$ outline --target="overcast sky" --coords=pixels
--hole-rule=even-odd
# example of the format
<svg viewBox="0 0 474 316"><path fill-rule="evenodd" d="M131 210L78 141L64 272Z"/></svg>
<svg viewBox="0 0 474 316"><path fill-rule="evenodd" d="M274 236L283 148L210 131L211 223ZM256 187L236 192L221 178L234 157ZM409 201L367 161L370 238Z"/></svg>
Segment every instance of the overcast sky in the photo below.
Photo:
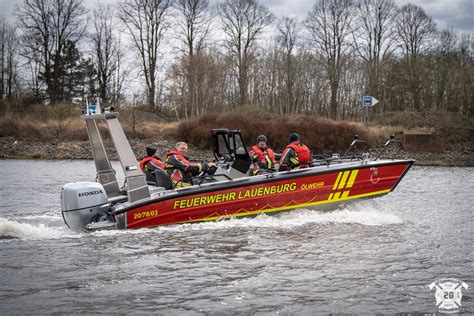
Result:
<svg viewBox="0 0 474 316"><path fill-rule="evenodd" d="M453 28L461 32L470 32L474 33L474 0L394 0L398 6L403 6L404 4L411 3L422 7L428 15L430 15L435 21L439 31L448 27ZM277 17L286 16L298 17L304 19L307 13L310 9L315 0L260 0L260 2L269 8ZM9 17L13 16L15 3L21 2L21 0L0 0L0 15L4 17ZM97 2L104 2L113 3L113 0L84 0L85 7L93 8ZM220 2L219 0L210 0L210 4Z"/></svg>
<svg viewBox="0 0 474 316"><path fill-rule="evenodd" d="M448 26L462 32L474 32L474 0L395 0L395 3L400 7L408 3L417 5L423 8L427 14L431 16L435 21L439 29L444 29ZM279 17L284 15L295 16L304 18L312 6L315 0L261 0L261 3L266 5L275 14Z"/></svg>

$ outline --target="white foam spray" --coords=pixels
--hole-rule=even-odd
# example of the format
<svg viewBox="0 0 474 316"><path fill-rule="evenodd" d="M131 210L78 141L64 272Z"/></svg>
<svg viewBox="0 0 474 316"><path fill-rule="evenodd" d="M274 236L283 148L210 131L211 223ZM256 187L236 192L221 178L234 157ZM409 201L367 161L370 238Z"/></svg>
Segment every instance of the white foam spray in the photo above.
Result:
<svg viewBox="0 0 474 316"><path fill-rule="evenodd" d="M403 220L385 208L376 201L362 201L351 204L342 209L324 212L306 209L296 209L288 212L276 213L272 215L261 214L255 217L250 217L234 218L211 222L205 222L173 225L147 229L120 231L122 230L102 231L94 232L86 235L92 235L97 237L101 237L126 234L140 234L194 230L219 230L233 228L291 228L313 223L325 225L333 223L356 224L371 226L391 225L403 223ZM52 227L42 224L34 225L27 223L22 223L10 220L4 218L0 218L0 239L11 238L34 239L52 239L66 237L77 238L85 235L72 232L66 227Z"/></svg>
<svg viewBox="0 0 474 316"><path fill-rule="evenodd" d="M77 237L81 236L70 231L67 227L50 227L43 224L34 225L27 223L22 223L6 219L7 218L0 218L0 239L20 238L21 239L54 239L66 237Z"/></svg>
<svg viewBox="0 0 474 316"><path fill-rule="evenodd" d="M362 201L350 205L338 210L324 212L306 209L296 209L292 211L279 213L272 215L261 214L255 217L234 218L213 222L207 222L188 224L184 224L160 227L160 230L190 230L213 229L240 228L253 227L286 228L296 227L311 223L329 224L334 223L359 224L369 226L375 226L401 224L403 220L386 209L374 201Z"/></svg>

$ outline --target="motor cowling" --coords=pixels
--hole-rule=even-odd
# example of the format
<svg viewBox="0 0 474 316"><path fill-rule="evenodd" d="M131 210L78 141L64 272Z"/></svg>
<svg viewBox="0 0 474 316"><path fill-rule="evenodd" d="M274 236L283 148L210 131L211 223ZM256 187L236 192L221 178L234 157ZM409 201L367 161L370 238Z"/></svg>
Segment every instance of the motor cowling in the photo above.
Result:
<svg viewBox="0 0 474 316"><path fill-rule="evenodd" d="M85 230L86 225L97 220L109 209L110 205L107 195L102 185L96 182L77 182L75 183L69 183L63 186L61 193L61 203L63 219L70 229L78 231L81 230Z"/></svg>

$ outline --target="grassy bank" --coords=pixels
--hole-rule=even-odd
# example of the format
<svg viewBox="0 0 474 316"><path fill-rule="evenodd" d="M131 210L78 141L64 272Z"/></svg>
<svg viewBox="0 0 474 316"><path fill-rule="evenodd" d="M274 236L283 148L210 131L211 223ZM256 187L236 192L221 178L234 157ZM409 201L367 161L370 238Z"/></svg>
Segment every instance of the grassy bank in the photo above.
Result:
<svg viewBox="0 0 474 316"><path fill-rule="evenodd" d="M33 114L23 115L17 115L9 114L0 117L0 137L13 137L19 139L27 139L37 141L85 141L88 139L84 121L77 115L70 115L58 118L53 116L39 117ZM133 113L129 111L123 111L119 117L123 128L127 136L132 139L148 139L156 137L164 138L174 136L177 123L172 123L160 122L159 118L154 115L141 112L137 113ZM108 139L109 137L106 132L106 127L104 122L99 122L99 129L104 137Z"/></svg>

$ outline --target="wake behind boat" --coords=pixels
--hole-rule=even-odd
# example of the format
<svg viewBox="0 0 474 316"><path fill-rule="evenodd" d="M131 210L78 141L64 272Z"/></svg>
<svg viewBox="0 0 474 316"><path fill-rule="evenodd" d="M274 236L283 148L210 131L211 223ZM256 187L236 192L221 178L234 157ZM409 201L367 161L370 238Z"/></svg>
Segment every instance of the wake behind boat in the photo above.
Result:
<svg viewBox="0 0 474 316"><path fill-rule="evenodd" d="M73 230L128 229L150 227L171 224L207 221L291 210L297 208L309 208L321 210L330 210L359 199L378 197L393 191L414 162L413 160L395 159L397 152L389 159L380 159L381 155L390 147L394 146L402 147L399 142L391 138L376 157L370 159L368 153L364 153L366 143L355 138L348 150L342 157L336 156L326 159L315 160L315 166L298 170L278 172L249 177L248 172L251 162L247 148L239 130L215 129L212 133L212 142L214 155L217 161L217 168L212 175L203 174L193 179L194 185L180 188L174 187L170 179L158 173L153 174L154 181L147 183L145 175L138 166L137 160L124 133L118 120L118 113L112 110L102 111L97 107L88 106L81 118L85 120L97 172L97 182L81 182L65 184L61 192L62 215L66 224ZM99 120L105 120L125 175L124 187L120 187L105 150L97 125ZM353 153L358 145L363 146L357 155Z"/></svg>

